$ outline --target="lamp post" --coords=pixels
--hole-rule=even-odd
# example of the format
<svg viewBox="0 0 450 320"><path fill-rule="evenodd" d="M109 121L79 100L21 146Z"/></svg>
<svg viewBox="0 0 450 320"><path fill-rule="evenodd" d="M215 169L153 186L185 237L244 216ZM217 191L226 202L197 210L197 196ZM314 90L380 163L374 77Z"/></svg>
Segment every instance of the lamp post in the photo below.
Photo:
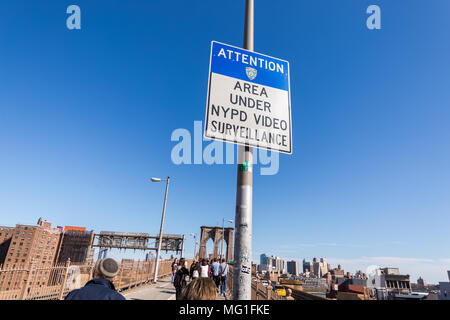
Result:
<svg viewBox="0 0 450 320"><path fill-rule="evenodd" d="M224 226L225 218L223 218L222 229L222 236L221 251L221 259L223 259L223 250L224 234ZM227 220L227 222L232 223L233 223L233 220Z"/></svg>
<svg viewBox="0 0 450 320"><path fill-rule="evenodd" d="M195 233L190 233L190 235L194 237L194 243L195 241L194 248L194 255L193 259L195 260L196 258L196 254L197 238L197 234Z"/></svg>
<svg viewBox="0 0 450 320"><path fill-rule="evenodd" d="M158 272L160 256L161 246L163 233L163 229L165 216L165 212L167 199L168 189L170 178L171 177L167 177L167 179L154 178L150 178L152 182L157 182L166 181L166 185L164 201L161 222L160 230L158 247L156 256L156 260L154 272L154 278L153 280L156 284L157 280Z"/></svg>

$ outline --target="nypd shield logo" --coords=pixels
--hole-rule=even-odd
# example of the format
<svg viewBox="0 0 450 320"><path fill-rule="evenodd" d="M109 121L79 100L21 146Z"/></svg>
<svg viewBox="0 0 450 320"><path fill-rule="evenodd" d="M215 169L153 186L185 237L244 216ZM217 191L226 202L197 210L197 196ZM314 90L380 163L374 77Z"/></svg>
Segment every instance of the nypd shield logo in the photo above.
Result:
<svg viewBox="0 0 450 320"><path fill-rule="evenodd" d="M253 68L249 67L246 68L246 73L248 77L250 80L254 80L256 78L257 74L257 70Z"/></svg>

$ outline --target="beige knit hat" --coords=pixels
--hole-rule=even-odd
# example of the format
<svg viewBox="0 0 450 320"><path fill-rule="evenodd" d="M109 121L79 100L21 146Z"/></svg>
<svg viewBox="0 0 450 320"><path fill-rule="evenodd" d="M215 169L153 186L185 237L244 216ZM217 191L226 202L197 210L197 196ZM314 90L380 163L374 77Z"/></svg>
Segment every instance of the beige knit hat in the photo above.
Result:
<svg viewBox="0 0 450 320"><path fill-rule="evenodd" d="M114 259L110 258L104 258L106 259L102 259L98 260L95 266L95 270L98 275L101 275L108 278L112 278L116 276L118 274L119 270L119 266L117 262Z"/></svg>

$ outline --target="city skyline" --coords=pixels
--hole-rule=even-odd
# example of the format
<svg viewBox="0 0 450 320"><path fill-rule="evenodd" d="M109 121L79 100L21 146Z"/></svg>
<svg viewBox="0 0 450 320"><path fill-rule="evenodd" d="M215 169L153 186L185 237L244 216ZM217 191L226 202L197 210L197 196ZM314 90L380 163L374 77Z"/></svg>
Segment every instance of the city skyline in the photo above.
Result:
<svg viewBox="0 0 450 320"><path fill-rule="evenodd" d="M194 1L170 6L164 1L140 2L76 1L82 10L82 30L68 30L65 23L67 3L46 2L32 3L19 0L0 4L0 12L10 12L0 19L0 31L2 71L0 77L0 146L3 151L0 161L0 225L33 224L39 216L57 225L85 226L89 229L158 234L164 195L164 185L149 182L151 177L171 177L164 233L186 234L186 254L193 254L194 243L190 232L200 233L200 225L222 226L222 219L235 219L237 165L173 164L170 154L177 142L170 139L176 129L187 129L194 137L194 122L205 120L210 44L214 40L241 48L243 32L243 3ZM415 0L409 1L405 15L405 4L386 2L381 3L383 25L380 31L366 28L366 10L372 1L329 1L302 3L260 0L255 9L255 51L289 61L291 78L293 156L279 154L279 173L269 176L259 175L260 164L255 168L253 198L253 261L262 253L271 253L287 260L306 257L327 257L329 262L352 272L374 265L398 267L415 281L421 275L429 284L443 281L450 266L450 242L446 233L450 220L450 130L449 125L450 42L445 41L450 22L446 17L450 4L445 1L426 3ZM203 140L203 150L212 143ZM170 17L161 14L170 8Z"/></svg>
<svg viewBox="0 0 450 320"><path fill-rule="evenodd" d="M341 265L342 269L353 274L360 271L368 274L373 271L375 267L380 268L399 268L403 273L411 276L411 281L415 281L422 278L430 284L437 284L446 279L446 268L450 260L444 259L434 261L430 259L413 259L393 257L364 257L353 259L341 259L332 257L325 260L331 265L331 268ZM108 249L108 256L118 260L127 259L146 260L149 253L153 259L157 251L140 251L113 249ZM287 258L273 253L269 253L271 258L281 259L284 263L284 270L287 271L287 262L294 261L298 262L301 270L301 265L302 261L312 262L314 258L324 258L318 255L299 257L291 257ZM71 226L64 224L53 224L54 229L67 230L77 229L98 232L105 230L94 230L84 226ZM433 278L427 278L420 273L410 272L411 268L411 263L418 263L422 265L421 270L422 274L427 274L427 268L431 268L429 272L437 275L436 280ZM194 254L191 250L188 238L186 238L185 251L184 257L189 258L193 258ZM0 227L14 228L16 225L29 226L36 226L40 223L17 223L13 225L8 225L0 224ZM207 241L206 251L207 255L212 254L213 248L212 239ZM173 256L180 256L172 252L165 253L164 250L161 254L162 259L167 259ZM96 260L99 248L93 248L92 257ZM253 263L259 265L261 253L257 257L253 257ZM440 277L439 274L443 267L445 269ZM43 223L47 223L47 219L43 219ZM113 231L129 232L121 230L115 230ZM197 255L199 247L197 245ZM264 252L261 254L266 254L269 252ZM323 244L326 245L334 245L332 244Z"/></svg>

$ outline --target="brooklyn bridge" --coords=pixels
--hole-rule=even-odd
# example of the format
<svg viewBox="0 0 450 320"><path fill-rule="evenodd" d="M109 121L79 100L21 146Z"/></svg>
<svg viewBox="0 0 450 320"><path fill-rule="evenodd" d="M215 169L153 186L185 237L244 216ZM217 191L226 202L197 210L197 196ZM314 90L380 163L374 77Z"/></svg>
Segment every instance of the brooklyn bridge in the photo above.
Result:
<svg viewBox="0 0 450 320"><path fill-rule="evenodd" d="M225 258L229 265L229 270L226 295L219 299L232 299L233 285L233 227L201 226L198 253L196 249L191 257L185 257L185 244L186 236L182 234L162 234L152 235L145 233L102 231L96 233L80 227L52 227L51 223L39 219L36 225L26 225L18 224L14 227L0 226L0 300L61 300L72 290L82 287L92 278L95 261L110 256L113 250L147 252L144 259L121 258L118 262L120 267L114 287L129 300L175 300L175 289L172 282L172 262L175 257L186 259L188 269L193 262L203 259ZM277 274L270 274L265 282L260 281L254 264L252 287L252 299L315 299L319 297L300 292L296 283L288 287L285 294L279 296L272 285L278 282ZM156 259L151 253L159 251L172 254L170 259L161 259L156 267ZM212 242L211 253L207 249L208 241Z"/></svg>

